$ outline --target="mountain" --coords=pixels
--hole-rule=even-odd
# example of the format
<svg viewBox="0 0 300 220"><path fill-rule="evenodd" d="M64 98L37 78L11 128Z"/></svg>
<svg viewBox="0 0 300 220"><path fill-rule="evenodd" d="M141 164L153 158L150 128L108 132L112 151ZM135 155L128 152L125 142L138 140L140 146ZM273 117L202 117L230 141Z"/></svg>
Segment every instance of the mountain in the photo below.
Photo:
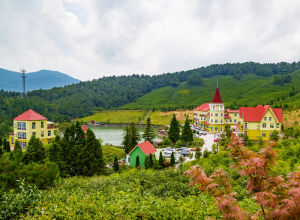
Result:
<svg viewBox="0 0 300 220"><path fill-rule="evenodd" d="M80 81L65 74L57 71L41 70L36 72L26 73L27 78L26 79L26 91L29 91L41 89L50 89L54 87L62 87L66 85L70 85L71 84L80 82ZM22 83L21 74L18 72L11 71L4 69L0 69L0 90L22 92Z"/></svg>

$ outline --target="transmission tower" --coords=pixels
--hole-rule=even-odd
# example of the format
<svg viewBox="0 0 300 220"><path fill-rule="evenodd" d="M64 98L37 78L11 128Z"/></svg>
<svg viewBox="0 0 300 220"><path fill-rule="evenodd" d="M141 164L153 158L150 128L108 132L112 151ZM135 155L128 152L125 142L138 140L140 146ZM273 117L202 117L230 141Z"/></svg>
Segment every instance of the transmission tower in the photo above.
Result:
<svg viewBox="0 0 300 220"><path fill-rule="evenodd" d="M21 75L22 81L22 96L25 97L26 97L26 87L25 84L26 86L25 82L26 76L25 77L26 70L25 69L21 69L20 72L23 74Z"/></svg>

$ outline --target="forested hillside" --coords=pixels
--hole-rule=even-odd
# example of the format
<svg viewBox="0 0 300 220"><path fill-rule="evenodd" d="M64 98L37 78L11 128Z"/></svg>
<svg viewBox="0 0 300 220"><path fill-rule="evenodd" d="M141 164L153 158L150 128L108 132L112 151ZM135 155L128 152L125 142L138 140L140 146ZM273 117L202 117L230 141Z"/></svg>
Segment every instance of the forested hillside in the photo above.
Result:
<svg viewBox="0 0 300 220"><path fill-rule="evenodd" d="M258 97L257 94L273 91L271 100L283 99L287 101L286 97L292 92L293 97L287 99L295 104L299 103L299 89L297 84L294 84L295 89L291 91L293 83L297 82L299 73L288 74L300 68L300 62L295 63L261 64L250 62L245 63L213 65L192 70L153 76L138 75L105 77L95 80L86 82L82 82L60 88L55 88L48 90L36 90L28 93L28 98L21 98L19 93L0 91L0 135L7 135L13 118L31 107L51 120L58 122L92 114L94 110L116 108L123 106L128 103L134 102L143 97L138 102L139 104L131 104L124 107L133 108L151 108L154 106L158 108L175 108L196 106L203 101L211 99L211 89L216 87L216 79L219 79L225 103L230 101L232 96L240 102L235 103L245 105L248 101L247 97L254 97L254 100L263 100L266 102L270 100L264 96ZM152 104L147 103L145 104L141 103L145 95L152 91L158 94L149 99ZM167 102L165 106L160 105L171 97L173 93L175 98L170 100L170 106ZM245 102L239 96L241 91ZM253 88L258 87L257 93ZM278 95L273 97L274 93Z"/></svg>

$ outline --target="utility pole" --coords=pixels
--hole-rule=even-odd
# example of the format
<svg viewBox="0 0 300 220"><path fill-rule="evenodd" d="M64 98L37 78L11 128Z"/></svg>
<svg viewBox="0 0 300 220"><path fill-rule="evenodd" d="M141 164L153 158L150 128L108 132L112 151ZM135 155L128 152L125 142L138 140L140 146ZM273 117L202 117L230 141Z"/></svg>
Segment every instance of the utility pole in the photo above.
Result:
<svg viewBox="0 0 300 220"><path fill-rule="evenodd" d="M22 81L22 97L26 97L27 96L26 93L25 78L27 77L25 76L26 70L25 69L21 69L20 72L23 74L21 75Z"/></svg>

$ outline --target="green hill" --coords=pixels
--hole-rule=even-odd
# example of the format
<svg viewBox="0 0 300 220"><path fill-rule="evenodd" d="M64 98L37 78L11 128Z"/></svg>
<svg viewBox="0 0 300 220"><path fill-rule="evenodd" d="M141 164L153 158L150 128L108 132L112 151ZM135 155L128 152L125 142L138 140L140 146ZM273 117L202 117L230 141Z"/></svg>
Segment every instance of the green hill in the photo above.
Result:
<svg viewBox="0 0 300 220"><path fill-rule="evenodd" d="M121 109L159 109L168 110L182 108L192 108L206 102L210 102L214 94L217 80L219 81L219 87L221 94L223 100L228 107L249 106L254 106L258 104L272 104L278 106L283 106L286 104L298 107L300 107L300 70L290 73L285 76L291 76L290 82L284 83L279 85L274 83L274 76L260 76L252 74L243 75L240 80L233 79L233 76L217 76L209 78L204 78L202 86L191 86L186 82L182 82L176 87L169 86L157 89L143 96L136 101L122 106Z"/></svg>

